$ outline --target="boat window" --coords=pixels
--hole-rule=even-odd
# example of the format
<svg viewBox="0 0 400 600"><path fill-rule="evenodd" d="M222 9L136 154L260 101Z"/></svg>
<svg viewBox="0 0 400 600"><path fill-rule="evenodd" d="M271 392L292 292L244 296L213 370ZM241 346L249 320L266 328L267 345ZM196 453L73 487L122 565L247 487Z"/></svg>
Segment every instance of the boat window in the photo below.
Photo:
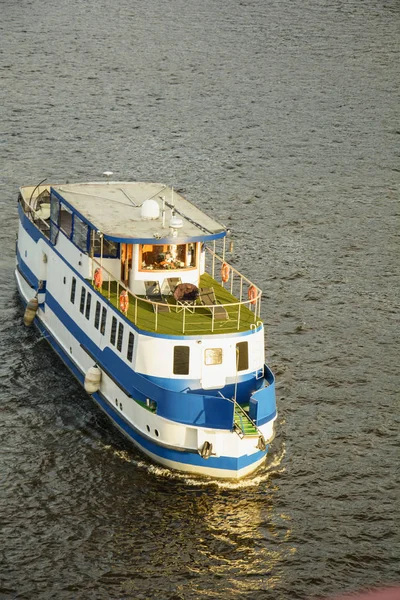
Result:
<svg viewBox="0 0 400 600"><path fill-rule="evenodd" d="M122 323L120 321L118 328L117 347L117 348L120 352L122 348L123 337L123 333L124 327Z"/></svg>
<svg viewBox="0 0 400 600"><path fill-rule="evenodd" d="M75 301L76 285L76 278L74 277L72 277L71 290L70 300L73 305Z"/></svg>
<svg viewBox="0 0 400 600"><path fill-rule="evenodd" d="M106 326L107 314L107 310L104 306L102 309L101 321L100 328L100 332L103 336L105 334Z"/></svg>
<svg viewBox="0 0 400 600"><path fill-rule="evenodd" d="M205 356L205 365L215 365L222 364L222 356L223 358L222 348L209 348L205 350L204 358Z"/></svg>
<svg viewBox="0 0 400 600"><path fill-rule="evenodd" d="M197 243L189 243L187 244L163 244L165 245L144 244L140 246L139 259L140 271L154 270L175 270L193 268L197 265Z"/></svg>
<svg viewBox="0 0 400 600"><path fill-rule="evenodd" d="M135 337L133 333L131 332L130 331L128 341L127 358L131 363L132 361L133 355L134 341Z"/></svg>
<svg viewBox="0 0 400 600"><path fill-rule="evenodd" d="M96 302L95 318L94 325L96 329L99 329L100 317L101 305L99 301Z"/></svg>
<svg viewBox="0 0 400 600"><path fill-rule="evenodd" d="M59 221L60 203L56 196L53 194L51 194L50 201L50 216L51 220L54 224L59 225Z"/></svg>
<svg viewBox="0 0 400 600"><path fill-rule="evenodd" d="M72 211L66 206L62 204L60 206L60 216L59 214L60 222L60 227L62 231L66 234L69 239L72 232L72 220L73 218Z"/></svg>
<svg viewBox="0 0 400 600"><path fill-rule="evenodd" d="M190 350L189 346L175 346L174 349L173 374L185 375L189 374L189 362Z"/></svg>
<svg viewBox="0 0 400 600"><path fill-rule="evenodd" d="M57 240L59 231L59 222L60 202L54 194L51 194L50 199L50 240L53 245L57 244Z"/></svg>
<svg viewBox="0 0 400 600"><path fill-rule="evenodd" d="M83 315L84 312L85 300L86 295L86 291L84 287L83 286L81 290L80 307L80 311Z"/></svg>
<svg viewBox="0 0 400 600"><path fill-rule="evenodd" d="M119 255L119 244L116 242L107 239L103 237L103 251L102 256L105 258L117 258ZM95 257L100 257L101 253L101 239L100 235L97 231L93 233L93 230L90 235L91 243L91 250Z"/></svg>
<svg viewBox="0 0 400 600"><path fill-rule="evenodd" d="M117 324L117 319L114 317L112 317L112 323L111 328L110 341L112 345L115 345L116 338Z"/></svg>
<svg viewBox="0 0 400 600"><path fill-rule="evenodd" d="M73 235L72 239L75 245L83 251L87 253L87 244L89 228L75 213L74 220Z"/></svg>
<svg viewBox="0 0 400 600"><path fill-rule="evenodd" d="M248 341L245 342L240 342L236 344L236 355L237 367L237 371L241 371L249 369L248 350Z"/></svg>
<svg viewBox="0 0 400 600"><path fill-rule="evenodd" d="M90 320L89 319L90 317L91 301L91 294L89 293L87 293L86 307L85 314L86 319Z"/></svg>

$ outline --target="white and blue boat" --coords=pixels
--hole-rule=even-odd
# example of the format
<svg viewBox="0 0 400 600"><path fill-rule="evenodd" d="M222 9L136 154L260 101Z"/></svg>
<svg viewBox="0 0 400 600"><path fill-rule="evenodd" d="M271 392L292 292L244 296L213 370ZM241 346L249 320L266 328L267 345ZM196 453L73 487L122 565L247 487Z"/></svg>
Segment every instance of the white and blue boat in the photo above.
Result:
<svg viewBox="0 0 400 600"><path fill-rule="evenodd" d="M21 187L18 199L19 225L15 276L22 300L27 306L24 318L26 325L36 324L59 356L113 423L150 459L171 469L218 478L241 478L251 473L263 463L274 434L276 415L274 375L265 363L264 328L261 318L261 290L226 260L226 229L168 186L157 183L107 181L103 182L29 186Z"/></svg>

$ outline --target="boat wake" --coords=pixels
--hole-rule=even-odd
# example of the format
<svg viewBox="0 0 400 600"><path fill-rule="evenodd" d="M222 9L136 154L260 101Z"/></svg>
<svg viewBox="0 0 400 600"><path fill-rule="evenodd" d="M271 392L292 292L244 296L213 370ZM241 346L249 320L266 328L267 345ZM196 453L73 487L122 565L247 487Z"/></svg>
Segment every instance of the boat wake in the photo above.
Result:
<svg viewBox="0 0 400 600"><path fill-rule="evenodd" d="M271 476L283 472L285 468L281 465L286 452L284 443L276 452L272 452L268 455L266 463L253 474L237 481L209 478L173 471L169 469L146 461L145 459L135 458L126 450L119 450L113 449L111 445L103 446L103 450L111 450L115 457L123 461L131 463L139 470L147 472L150 476L181 482L192 487L202 488L215 487L222 489L243 489L255 487L268 480Z"/></svg>

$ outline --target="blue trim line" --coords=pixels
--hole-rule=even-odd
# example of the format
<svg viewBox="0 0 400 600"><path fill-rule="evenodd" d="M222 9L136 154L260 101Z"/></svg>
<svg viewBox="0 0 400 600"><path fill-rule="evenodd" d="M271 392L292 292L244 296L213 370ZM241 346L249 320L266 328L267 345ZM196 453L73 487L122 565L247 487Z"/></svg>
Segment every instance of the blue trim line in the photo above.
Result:
<svg viewBox="0 0 400 600"><path fill-rule="evenodd" d="M210 234L208 235L204 234L200 236L184 237L168 237L157 239L153 237L149 238L132 238L118 237L107 234L103 234L105 238L115 242L137 244L180 244L194 242L205 242L214 240L222 238L226 236L228 232L225 231L214 234Z"/></svg>
<svg viewBox="0 0 400 600"><path fill-rule="evenodd" d="M267 416L257 421L256 425L259 427L272 420L277 416L277 410L274 411L274 412Z"/></svg>

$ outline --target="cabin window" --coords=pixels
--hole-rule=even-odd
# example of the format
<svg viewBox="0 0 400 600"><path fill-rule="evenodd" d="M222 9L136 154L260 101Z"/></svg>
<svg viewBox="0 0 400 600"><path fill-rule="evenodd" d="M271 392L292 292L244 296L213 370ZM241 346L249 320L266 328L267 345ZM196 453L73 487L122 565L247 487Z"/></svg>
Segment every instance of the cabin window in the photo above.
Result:
<svg viewBox="0 0 400 600"><path fill-rule="evenodd" d="M75 245L83 251L87 253L87 244L89 228L75 213L74 220L73 235L72 239Z"/></svg>
<svg viewBox="0 0 400 600"><path fill-rule="evenodd" d="M103 237L103 251L102 256L105 258L118 258L119 243L115 242L107 239ZM100 257L101 253L101 239L100 234L96 231L94 232L92 231L90 236L91 240L91 250L95 257Z"/></svg>
<svg viewBox="0 0 400 600"><path fill-rule="evenodd" d="M60 205L59 201L54 194L51 194L50 201L50 240L52 244L56 244L59 231L58 227L59 225L59 219Z"/></svg>
<svg viewBox="0 0 400 600"><path fill-rule="evenodd" d="M205 357L205 365L215 365L222 364L222 360L223 356L222 348L209 348L205 350L204 359Z"/></svg>
<svg viewBox="0 0 400 600"><path fill-rule="evenodd" d="M112 345L115 345L116 338L117 324L117 319L114 317L112 317L112 323L111 328L110 341Z"/></svg>
<svg viewBox="0 0 400 600"><path fill-rule="evenodd" d="M90 317L91 301L91 294L89 293L87 293L86 306L85 315L86 319L90 320L89 319Z"/></svg>
<svg viewBox="0 0 400 600"><path fill-rule="evenodd" d="M101 305L99 301L96 302L95 318L94 325L96 329L99 329L101 307Z"/></svg>
<svg viewBox="0 0 400 600"><path fill-rule="evenodd" d="M133 333L131 331L129 334L128 342L127 357L128 361L132 362L134 345L134 341L135 337Z"/></svg>
<svg viewBox="0 0 400 600"><path fill-rule="evenodd" d="M85 303L86 291L84 287L83 286L81 290L80 307L80 311L83 315L84 311Z"/></svg>
<svg viewBox="0 0 400 600"><path fill-rule="evenodd" d="M65 205L61 204L60 207L60 226L61 230L65 233L68 238L70 238L72 231L72 223L73 215L71 210Z"/></svg>
<svg viewBox="0 0 400 600"><path fill-rule="evenodd" d="M103 335L105 335L106 326L107 314L107 310L104 306L102 309L101 321L100 328L100 333Z"/></svg>
<svg viewBox="0 0 400 600"><path fill-rule="evenodd" d="M120 352L122 348L123 337L123 333L124 327L122 323L120 321L118 328L117 347L117 348Z"/></svg>
<svg viewBox="0 0 400 600"><path fill-rule="evenodd" d="M76 278L74 277L72 277L71 290L70 300L73 305L75 301L76 287Z"/></svg>
<svg viewBox="0 0 400 600"><path fill-rule="evenodd" d="M175 270L192 268L196 267L197 261L197 243L189 243L187 244L180 244L176 245L172 244L157 245L151 244L144 244L140 246L139 259L140 271L157 270Z"/></svg>
<svg viewBox="0 0 400 600"><path fill-rule="evenodd" d="M237 371L241 371L249 369L248 348L248 341L244 342L240 342L236 344L236 357Z"/></svg>
<svg viewBox="0 0 400 600"><path fill-rule="evenodd" d="M56 196L53 194L51 194L50 201L50 217L52 222L58 226L59 224L60 203Z"/></svg>
<svg viewBox="0 0 400 600"><path fill-rule="evenodd" d="M173 373L180 375L185 375L189 374L189 362L190 350L189 346L175 346L174 348L173 369Z"/></svg>

